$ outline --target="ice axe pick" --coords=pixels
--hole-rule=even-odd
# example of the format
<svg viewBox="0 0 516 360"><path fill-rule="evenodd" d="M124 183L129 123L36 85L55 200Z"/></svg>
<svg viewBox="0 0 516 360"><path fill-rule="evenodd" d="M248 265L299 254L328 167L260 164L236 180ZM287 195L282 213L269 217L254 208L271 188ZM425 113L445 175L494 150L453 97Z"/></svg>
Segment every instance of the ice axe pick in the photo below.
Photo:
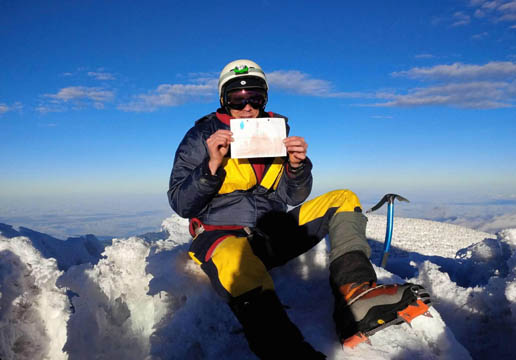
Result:
<svg viewBox="0 0 516 360"><path fill-rule="evenodd" d="M383 249L381 263L381 267L385 268L389 254L390 246L392 238L393 227L394 207L394 203L396 199L400 201L409 202L409 200L397 194L386 194L377 204L370 209L365 212L370 213L377 210L383 206L388 201L387 219L386 234Z"/></svg>

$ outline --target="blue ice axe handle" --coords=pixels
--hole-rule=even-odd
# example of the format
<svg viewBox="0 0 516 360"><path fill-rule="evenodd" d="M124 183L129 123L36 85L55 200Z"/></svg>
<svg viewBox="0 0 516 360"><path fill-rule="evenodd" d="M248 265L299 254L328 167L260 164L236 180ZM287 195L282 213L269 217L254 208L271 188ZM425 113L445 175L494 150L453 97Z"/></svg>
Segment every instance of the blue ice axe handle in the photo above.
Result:
<svg viewBox="0 0 516 360"><path fill-rule="evenodd" d="M389 254L390 246L392 238L393 227L394 207L394 203L396 199L402 201L409 202L409 200L399 195L395 194L386 194L378 203L365 213L369 213L379 209L388 201L387 218L386 235L382 254L381 267L385 268Z"/></svg>

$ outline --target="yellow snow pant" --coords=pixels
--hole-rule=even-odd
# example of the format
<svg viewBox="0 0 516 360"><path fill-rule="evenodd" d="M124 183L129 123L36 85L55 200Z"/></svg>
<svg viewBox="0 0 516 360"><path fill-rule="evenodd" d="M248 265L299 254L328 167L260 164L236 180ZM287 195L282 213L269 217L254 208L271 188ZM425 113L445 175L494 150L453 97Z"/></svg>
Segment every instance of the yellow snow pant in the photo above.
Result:
<svg viewBox="0 0 516 360"><path fill-rule="evenodd" d="M230 226L200 233L193 241L190 250L190 255L202 268L209 277L214 288L219 295L228 302L255 289L272 290L274 286L268 270L285 263L309 250L328 234L330 238L330 263L350 252L361 252L368 265L358 264L359 274L352 272L356 265L340 261L338 267L330 267L339 283L348 279L368 281L376 279L373 268L367 259L370 255L370 249L365 236L367 218L363 215L358 197L350 190L336 190L317 197L287 212L270 212L258 220L256 227L249 230Z"/></svg>

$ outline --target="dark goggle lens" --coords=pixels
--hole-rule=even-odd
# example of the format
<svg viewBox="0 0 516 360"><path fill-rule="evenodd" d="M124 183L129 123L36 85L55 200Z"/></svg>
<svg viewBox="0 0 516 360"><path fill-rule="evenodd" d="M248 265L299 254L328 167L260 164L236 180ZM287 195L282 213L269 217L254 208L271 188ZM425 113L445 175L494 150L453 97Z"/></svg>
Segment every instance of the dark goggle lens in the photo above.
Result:
<svg viewBox="0 0 516 360"><path fill-rule="evenodd" d="M230 108L238 110L243 110L248 103L255 109L260 109L265 105L266 101L266 93L262 91L243 89L245 90L238 90L227 94L227 104Z"/></svg>

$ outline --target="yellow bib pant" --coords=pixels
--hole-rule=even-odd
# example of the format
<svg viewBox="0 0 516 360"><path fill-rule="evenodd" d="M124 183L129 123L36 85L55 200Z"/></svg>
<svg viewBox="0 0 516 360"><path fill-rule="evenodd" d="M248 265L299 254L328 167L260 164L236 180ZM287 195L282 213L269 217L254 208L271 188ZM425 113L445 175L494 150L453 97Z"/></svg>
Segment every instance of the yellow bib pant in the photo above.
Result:
<svg viewBox="0 0 516 360"><path fill-rule="evenodd" d="M336 297L340 296L336 290L342 285L351 282L376 281L376 276L369 259L370 249L365 236L365 231L367 219L362 213L360 202L355 194L348 190L337 190L325 194L311 200L287 212L269 212L257 221L257 226L248 234L245 229L222 229L201 232L193 241L190 250L190 255L202 268L209 277L214 289L228 304L244 327L244 332L251 348L260 358L288 358L293 355L293 348L306 358L319 358L316 351L313 357L306 355L315 352L304 340L296 326L292 324L274 292L274 285L268 270L286 263L309 250L328 234L330 238L330 281Z"/></svg>

